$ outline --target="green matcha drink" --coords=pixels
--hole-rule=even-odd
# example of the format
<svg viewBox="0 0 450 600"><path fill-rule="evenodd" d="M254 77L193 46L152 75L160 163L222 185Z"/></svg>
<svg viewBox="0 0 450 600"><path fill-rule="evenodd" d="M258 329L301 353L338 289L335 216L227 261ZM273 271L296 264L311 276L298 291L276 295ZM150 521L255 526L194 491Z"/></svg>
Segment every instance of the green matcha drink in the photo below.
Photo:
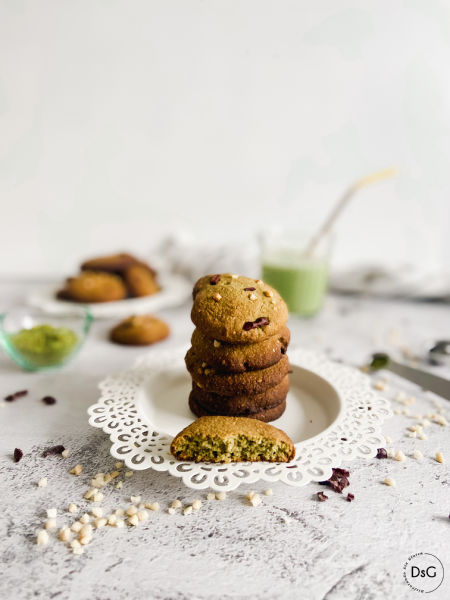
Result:
<svg viewBox="0 0 450 600"><path fill-rule="evenodd" d="M291 313L306 317L312 316L321 308L327 287L330 243L330 239L327 235L310 254L306 249L311 236L306 234L287 230L280 230L265 233L267 234L261 237L262 247L262 278L270 285L277 289L287 304Z"/></svg>
<svg viewBox="0 0 450 600"><path fill-rule="evenodd" d="M286 302L290 311L301 316L313 316L321 307L327 286L328 272L328 265L325 260L317 259L317 260L303 258L294 264L286 263L280 263L264 262L262 268L262 279L276 289Z"/></svg>

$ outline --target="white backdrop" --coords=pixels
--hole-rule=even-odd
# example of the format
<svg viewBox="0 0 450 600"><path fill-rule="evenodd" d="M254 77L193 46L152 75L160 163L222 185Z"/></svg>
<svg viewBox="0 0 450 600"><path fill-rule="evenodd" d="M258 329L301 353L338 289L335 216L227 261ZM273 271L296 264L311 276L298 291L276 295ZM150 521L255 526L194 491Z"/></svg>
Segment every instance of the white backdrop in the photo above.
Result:
<svg viewBox="0 0 450 600"><path fill-rule="evenodd" d="M303 229L318 223L342 189L355 178L382 167L396 164L401 172L397 179L366 190L356 199L339 224L335 257L337 265L371 258L393 263L409 260L432 268L450 262L450 2L431 0L127 0L0 0L0 236L3 259L0 266L3 276L54 273L73 268L79 258L100 251L127 248L144 252L169 231L192 230L199 238L240 243L271 222L285 222Z"/></svg>

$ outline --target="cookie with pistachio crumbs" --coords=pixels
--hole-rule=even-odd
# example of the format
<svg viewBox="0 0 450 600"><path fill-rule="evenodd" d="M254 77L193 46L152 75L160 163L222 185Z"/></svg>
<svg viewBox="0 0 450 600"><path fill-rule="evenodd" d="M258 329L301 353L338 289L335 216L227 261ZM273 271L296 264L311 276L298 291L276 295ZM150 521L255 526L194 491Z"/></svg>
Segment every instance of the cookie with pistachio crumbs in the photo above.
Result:
<svg viewBox="0 0 450 600"><path fill-rule="evenodd" d="M276 364L264 369L239 373L224 373L217 371L211 367L197 355L195 349L191 347L186 354L185 361L188 370L195 384L199 388L209 392L213 392L220 395L231 396L246 394L258 394L278 384L288 373L290 368L288 359L286 355L281 358Z"/></svg>
<svg viewBox="0 0 450 600"><path fill-rule="evenodd" d="M176 435L171 444L170 450L176 459L185 461L206 462L234 462L251 461L290 462L295 456L295 448L292 441L285 432L259 420L243 417L205 416L198 419Z"/></svg>
<svg viewBox="0 0 450 600"><path fill-rule="evenodd" d="M252 413L258 413L264 410L276 407L285 400L289 389L289 377L287 374L280 383L259 394L251 395L246 394L233 396L226 396L204 391L194 384L191 393L192 398L210 414L217 414L233 416L241 415L246 416Z"/></svg>
<svg viewBox="0 0 450 600"><path fill-rule="evenodd" d="M191 342L200 359L216 369L232 373L239 373L266 368L278 362L286 352L290 339L290 330L283 326L279 333L259 343L241 344L231 344L206 337L197 327L193 332Z"/></svg>
<svg viewBox="0 0 450 600"><path fill-rule="evenodd" d="M234 413L233 416L242 416L266 422L273 421L281 417L286 408L286 399L284 399L276 406L264 409L257 412L247 413ZM195 391L193 390L189 397L189 406L192 412L198 417L212 415L220 415L227 416L222 410L212 410L198 402L195 397Z"/></svg>
<svg viewBox="0 0 450 600"><path fill-rule="evenodd" d="M231 343L249 343L260 342L276 334L285 326L288 316L287 306L277 291L260 280L229 274L218 274L204 276L195 283L193 292L194 300L190 317L196 326L203 334L216 340Z"/></svg>

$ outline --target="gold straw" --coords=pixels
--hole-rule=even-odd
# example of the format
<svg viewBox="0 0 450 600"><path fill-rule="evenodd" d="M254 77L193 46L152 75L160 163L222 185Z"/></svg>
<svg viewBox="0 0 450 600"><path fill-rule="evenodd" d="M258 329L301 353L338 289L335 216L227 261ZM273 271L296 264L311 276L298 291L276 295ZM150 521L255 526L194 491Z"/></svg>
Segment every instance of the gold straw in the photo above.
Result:
<svg viewBox="0 0 450 600"><path fill-rule="evenodd" d="M336 204L330 214L317 232L312 238L306 249L306 256L310 256L314 250L321 238L330 230L337 218L353 196L358 191L362 188L377 182L397 175L397 169L392 167L368 175L354 182L346 191Z"/></svg>

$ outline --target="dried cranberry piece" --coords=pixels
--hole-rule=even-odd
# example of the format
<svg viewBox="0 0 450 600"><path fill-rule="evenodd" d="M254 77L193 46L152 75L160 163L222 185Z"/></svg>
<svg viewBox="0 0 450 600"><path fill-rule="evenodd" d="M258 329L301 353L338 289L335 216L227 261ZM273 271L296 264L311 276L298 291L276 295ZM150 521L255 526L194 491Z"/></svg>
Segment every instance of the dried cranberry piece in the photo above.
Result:
<svg viewBox="0 0 450 600"><path fill-rule="evenodd" d="M244 323L243 328L246 331L257 328L265 326L269 324L269 319L266 317L260 317L253 321L254 322L249 321Z"/></svg>
<svg viewBox="0 0 450 600"><path fill-rule="evenodd" d="M19 391L18 391L5 397L4 400L8 402L11 402L15 400L28 394L28 390L21 390Z"/></svg>
<svg viewBox="0 0 450 600"><path fill-rule="evenodd" d="M317 495L318 500L321 502L323 502L327 500L329 498L322 492L318 492Z"/></svg>
<svg viewBox="0 0 450 600"><path fill-rule="evenodd" d="M253 322L252 322L248 321L250 322L245 322L243 326L243 330L248 331L252 329L253 329L254 325Z"/></svg>
<svg viewBox="0 0 450 600"><path fill-rule="evenodd" d="M245 290L243 291L254 291L257 289L254 287L248 287L243 289Z"/></svg>
<svg viewBox="0 0 450 600"><path fill-rule="evenodd" d="M385 448L378 448L376 458L381 459L385 459L388 457L387 452Z"/></svg>
<svg viewBox="0 0 450 600"><path fill-rule="evenodd" d="M56 445L45 450L42 454L43 457L46 457L50 455L58 454L62 454L62 453L65 449L66 448L62 445Z"/></svg>
<svg viewBox="0 0 450 600"><path fill-rule="evenodd" d="M221 276L218 274L214 274L210 279L210 284L212 285L216 285L220 280Z"/></svg>
<svg viewBox="0 0 450 600"><path fill-rule="evenodd" d="M56 403L56 399L54 397L50 396L46 396L42 398L42 402L46 404L47 405L52 405Z"/></svg>
<svg viewBox="0 0 450 600"><path fill-rule="evenodd" d="M341 468L332 468L333 474L336 475L340 476L349 477L350 473L348 470Z"/></svg>
<svg viewBox="0 0 450 600"><path fill-rule="evenodd" d="M23 456L23 452L21 449L17 448L15 448L14 451L14 459L16 463L20 461L21 460Z"/></svg>
<svg viewBox="0 0 450 600"><path fill-rule="evenodd" d="M346 500L349 502L353 501L354 499L354 494L350 493L348 493L347 496Z"/></svg>

